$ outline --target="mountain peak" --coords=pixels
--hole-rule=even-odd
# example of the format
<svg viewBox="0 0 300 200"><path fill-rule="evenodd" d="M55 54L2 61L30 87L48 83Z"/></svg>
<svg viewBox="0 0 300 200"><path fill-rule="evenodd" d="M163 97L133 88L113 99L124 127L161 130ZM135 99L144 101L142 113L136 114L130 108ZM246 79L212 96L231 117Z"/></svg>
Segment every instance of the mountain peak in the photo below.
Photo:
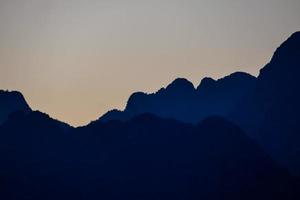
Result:
<svg viewBox="0 0 300 200"><path fill-rule="evenodd" d="M216 82L216 80L213 80L215 79L208 77L206 77L202 79L198 87L197 86L197 90L205 88L205 89L207 88L211 88Z"/></svg>
<svg viewBox="0 0 300 200"><path fill-rule="evenodd" d="M0 97L2 97L3 99L4 96L8 98L12 98L13 97L21 99L25 99L24 98L21 92L17 91L1 90L0 91Z"/></svg>
<svg viewBox="0 0 300 200"><path fill-rule="evenodd" d="M224 77L223 79L229 79L227 78L236 79L242 79L246 78L255 79L255 77L248 73L239 71L237 72L235 72L229 75Z"/></svg>
<svg viewBox="0 0 300 200"><path fill-rule="evenodd" d="M145 103L146 100L148 95L146 93L140 92L136 92L132 94L129 98L127 102L126 109L133 110L134 110L138 109L141 105Z"/></svg>
<svg viewBox="0 0 300 200"><path fill-rule="evenodd" d="M193 90L195 89L193 84L191 82L184 78L178 78L176 79L170 84L166 87L166 90Z"/></svg>
<svg viewBox="0 0 300 200"><path fill-rule="evenodd" d="M235 72L233 73L217 80L215 80L209 77L206 77L202 79L200 84L197 88L198 91L206 91L211 89L217 86L218 84L219 86L222 85L228 87L234 88L238 86L240 85L238 84L248 85L248 83L252 84L255 82L256 78L253 76L245 72Z"/></svg>
<svg viewBox="0 0 300 200"><path fill-rule="evenodd" d="M17 111L30 112L31 110L31 109L28 105L25 99L21 93L17 91L8 91L0 90L0 124L6 120L10 114Z"/></svg>

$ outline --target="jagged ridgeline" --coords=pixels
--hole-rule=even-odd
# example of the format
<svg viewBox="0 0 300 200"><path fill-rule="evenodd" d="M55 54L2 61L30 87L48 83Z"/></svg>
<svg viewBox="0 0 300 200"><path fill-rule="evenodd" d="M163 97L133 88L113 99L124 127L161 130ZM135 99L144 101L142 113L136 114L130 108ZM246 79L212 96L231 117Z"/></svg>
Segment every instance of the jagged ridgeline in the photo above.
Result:
<svg viewBox="0 0 300 200"><path fill-rule="evenodd" d="M252 90L256 82L256 78L249 74L241 72L237 72L218 80L214 80L210 78L204 78L198 87L194 88L193 84L186 79L178 78L165 88L160 89L158 92L151 94L147 94L140 92L135 93L131 95L124 111L112 110L100 117L99 121L120 120L126 120L143 113L151 113L166 118L174 118L186 122L197 123L208 116L215 115L227 117L241 100Z"/></svg>
<svg viewBox="0 0 300 200"><path fill-rule="evenodd" d="M177 79L168 86L153 94L135 93L130 97L124 111L111 111L86 126L75 128L56 120L41 112L31 110L24 98L19 92L0 91L0 199L31 199L35 200L46 199L123 199L138 200L169 199L192 200L196 199L229 200L277 199L281 200L299 199L300 150L299 86L300 48L300 33L296 32L278 48L270 62L263 68L257 78L242 72L237 72L218 80L205 77L197 88L186 79Z"/></svg>

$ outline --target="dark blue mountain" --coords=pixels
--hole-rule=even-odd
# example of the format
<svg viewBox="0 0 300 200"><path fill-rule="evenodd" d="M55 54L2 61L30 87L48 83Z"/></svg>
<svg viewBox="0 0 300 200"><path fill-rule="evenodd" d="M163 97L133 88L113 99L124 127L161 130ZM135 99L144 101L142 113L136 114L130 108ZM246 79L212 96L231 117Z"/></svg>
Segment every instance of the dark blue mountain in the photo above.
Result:
<svg viewBox="0 0 300 200"><path fill-rule="evenodd" d="M113 110L100 117L99 121L120 120L124 121L143 113L151 113L164 118L173 118L185 122L196 123L205 118L212 115L217 115L227 117L232 111L238 102L240 102L243 97L251 91L255 83L256 78L246 73L241 72L237 72L218 80L214 80L210 78L204 78L201 82L199 86L195 89L192 83L185 79L178 78L165 88L160 89L158 92L151 94L147 94L140 92L135 93L131 95L127 103L127 105L124 111Z"/></svg>
<svg viewBox="0 0 300 200"><path fill-rule="evenodd" d="M105 123L98 121L82 128L70 129L67 133L61 128L60 123L39 112L32 112L28 114L23 114L19 112L11 116L0 128L0 192L1 199L91 199L127 199L133 200L143 199L147 200L158 199L210 199L214 200L265 199L297 199L297 180L270 158L255 141L246 136L241 129L222 118L216 117L209 118L196 125L187 124L172 120L163 119L147 114L138 116L126 122L112 121Z"/></svg>
<svg viewBox="0 0 300 200"><path fill-rule="evenodd" d="M8 116L14 112L18 111L29 112L31 111L31 109L28 105L23 96L20 92L14 91L11 92L7 91L0 90L0 124L2 124L8 117Z"/></svg>
<svg viewBox="0 0 300 200"><path fill-rule="evenodd" d="M249 135L256 139L262 144L266 151L296 174L300 175L300 102L300 80L299 76L300 72L300 32L296 32L281 45L275 52L271 60L260 72L254 89L250 95L243 101L233 113L234 121L247 131Z"/></svg>
<svg viewBox="0 0 300 200"><path fill-rule="evenodd" d="M195 90L191 83L184 79L177 79L167 87L160 90L153 94L146 94L141 92L135 93L129 98L127 105L124 111L113 110L101 117L99 121L120 120L125 121L137 115L144 113L151 113L164 118L173 118L185 122L196 123L204 119L209 116L216 115L224 117L231 120L243 128L251 137L256 139L275 159L295 173L300 175L300 134L300 119L299 115L300 111L300 81L299 77L300 71L300 32L296 32L276 50L271 60L261 71L257 79L249 74L238 72L218 80L214 80L211 78L204 78Z"/></svg>

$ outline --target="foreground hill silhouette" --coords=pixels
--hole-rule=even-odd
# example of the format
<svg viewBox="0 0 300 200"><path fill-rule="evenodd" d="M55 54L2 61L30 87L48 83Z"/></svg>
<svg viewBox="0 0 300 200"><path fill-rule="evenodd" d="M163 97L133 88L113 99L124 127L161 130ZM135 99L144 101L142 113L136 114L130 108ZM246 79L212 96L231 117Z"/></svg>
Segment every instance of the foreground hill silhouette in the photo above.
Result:
<svg viewBox="0 0 300 200"><path fill-rule="evenodd" d="M31 109L28 105L23 96L20 92L14 91L11 92L7 91L0 90L0 124L4 122L8 117L8 116L14 112L19 111L30 112L31 110Z"/></svg>
<svg viewBox="0 0 300 200"><path fill-rule="evenodd" d="M33 112L26 114L19 112L11 116L0 128L0 157L2 165L0 167L0 199L7 199L171 199L261 199L297 199L297 180L275 162L251 139L238 127L219 117L211 117L196 125L185 124L174 120L161 119L152 115L142 115L126 122L112 121L107 123L95 122L85 127L74 129L63 129L59 122L40 112Z"/></svg>

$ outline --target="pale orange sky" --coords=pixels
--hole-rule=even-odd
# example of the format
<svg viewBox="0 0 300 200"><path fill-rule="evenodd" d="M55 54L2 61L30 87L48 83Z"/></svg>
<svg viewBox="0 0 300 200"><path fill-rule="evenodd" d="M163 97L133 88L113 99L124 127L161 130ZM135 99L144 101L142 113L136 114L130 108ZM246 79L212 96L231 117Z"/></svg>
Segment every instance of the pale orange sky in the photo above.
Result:
<svg viewBox="0 0 300 200"><path fill-rule="evenodd" d="M97 118L107 111L113 108L123 109L130 94L135 91L153 92L166 85L177 77L184 77L192 81L196 87L202 78L206 76L218 78L236 71L245 71L257 76L259 70L269 61L276 48L292 33L300 30L300 0L151 0L0 0L0 89L18 90L22 92L33 109L40 110L49 114L53 117L76 126L85 124Z"/></svg>

